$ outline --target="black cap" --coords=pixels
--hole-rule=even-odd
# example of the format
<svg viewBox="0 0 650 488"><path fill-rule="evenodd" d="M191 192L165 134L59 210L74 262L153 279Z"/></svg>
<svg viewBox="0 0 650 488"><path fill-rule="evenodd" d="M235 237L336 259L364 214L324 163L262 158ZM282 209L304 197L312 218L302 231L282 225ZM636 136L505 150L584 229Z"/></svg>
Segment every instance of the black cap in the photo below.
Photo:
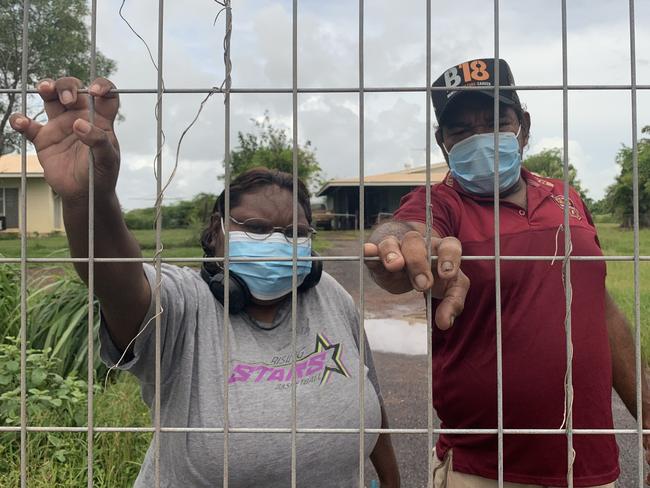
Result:
<svg viewBox="0 0 650 488"><path fill-rule="evenodd" d="M432 101L437 121L441 125L446 110L454 99L458 98L461 94L471 92L467 90L453 90L460 86L484 86L489 89L477 91L494 98L494 68L495 62L494 58L482 58L468 61L449 68L433 83L432 87L446 87L448 90L435 90L431 92ZM505 60L499 59L499 86L515 86L514 80L509 64ZM521 106L519 98L515 90L499 90L499 101L511 105Z"/></svg>

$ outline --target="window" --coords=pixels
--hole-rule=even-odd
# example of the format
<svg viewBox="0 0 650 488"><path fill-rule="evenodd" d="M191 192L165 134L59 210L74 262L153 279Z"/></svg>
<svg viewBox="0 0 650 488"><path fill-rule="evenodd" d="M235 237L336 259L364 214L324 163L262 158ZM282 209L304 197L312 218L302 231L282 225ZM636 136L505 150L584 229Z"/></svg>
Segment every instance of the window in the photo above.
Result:
<svg viewBox="0 0 650 488"><path fill-rule="evenodd" d="M6 228L19 228L18 207L18 188L0 188L0 215L6 217Z"/></svg>
<svg viewBox="0 0 650 488"><path fill-rule="evenodd" d="M56 192L52 191L53 199L53 226L55 230L59 230L63 227L62 222L62 207L61 198Z"/></svg>

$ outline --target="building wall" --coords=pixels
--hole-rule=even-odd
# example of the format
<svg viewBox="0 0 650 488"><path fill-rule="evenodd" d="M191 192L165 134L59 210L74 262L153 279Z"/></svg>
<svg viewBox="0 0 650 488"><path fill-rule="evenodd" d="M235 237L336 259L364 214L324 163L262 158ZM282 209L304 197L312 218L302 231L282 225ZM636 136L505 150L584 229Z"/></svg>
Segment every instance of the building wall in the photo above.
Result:
<svg viewBox="0 0 650 488"><path fill-rule="evenodd" d="M54 194L49 186L43 178L27 178L27 232L32 233L36 232L41 233L48 233L56 231L64 231L63 227L62 210L61 205L56 205L59 218L55 218L55 209ZM20 188L20 178L0 178L0 187L11 188ZM7 229L13 231L18 231L18 228ZM19 193L19 202L23 199Z"/></svg>
<svg viewBox="0 0 650 488"><path fill-rule="evenodd" d="M376 224L379 214L392 213L398 208L401 198L410 191L413 187L401 186L388 186L382 187L374 186L365 187L365 227L370 227ZM359 215L359 187L338 187L333 189L327 196L327 205L330 210L339 213L346 213Z"/></svg>

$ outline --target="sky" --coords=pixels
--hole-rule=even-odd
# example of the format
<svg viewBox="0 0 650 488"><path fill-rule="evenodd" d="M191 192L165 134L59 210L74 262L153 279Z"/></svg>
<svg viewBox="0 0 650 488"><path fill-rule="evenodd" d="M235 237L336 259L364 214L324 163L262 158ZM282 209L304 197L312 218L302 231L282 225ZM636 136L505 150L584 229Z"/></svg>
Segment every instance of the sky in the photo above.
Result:
<svg viewBox="0 0 650 488"><path fill-rule="evenodd" d="M425 86L426 77L426 0L366 0L364 7L364 75L366 87ZM568 105L569 157L590 197L599 199L617 174L616 155L622 144L632 144L630 91L583 90L569 92ZM233 28L231 46L233 88L290 88L292 80L292 6L289 0L232 0ZM298 7L298 87L355 87L359 85L358 2L350 0L300 0ZM567 0L568 84L630 84L629 0ZM202 88L221 85L224 76L223 53L225 14L214 20L221 7L214 0L165 1L163 75L166 88ZM517 85L557 85L562 83L561 1L501 0L499 4L499 55L510 63ZM393 171L424 164L426 147L426 93L366 93L364 117L365 175ZM326 178L351 177L359 174L359 94L312 94L298 96L298 140L302 144L310 140ZM432 1L431 80L448 68L473 58L494 56L494 2L480 0L457 2ZM155 200L154 157L156 150L155 95L125 94L121 99L122 120L116 128L123 156L117 195L126 209L151 206ZM183 141L176 175L166 192L167 203L203 192L217 193L223 188L224 118L223 96L216 94L207 103L199 119ZM119 88L156 88L156 73L144 46L117 14L122 0L98 1L97 45L103 53L118 62L112 79ZM259 120L267 111L274 125L292 131L292 103L291 94L234 94L231 98L231 145L237 147L237 133L254 131L253 119ZM527 154L562 145L562 91L522 91L518 94L532 116L532 132ZM166 140L163 156L165 180L171 174L178 138L194 117L204 94L167 94L162 101L162 117ZM158 0L126 0L123 14L157 55ZM636 0L637 84L650 84L650 2ZM638 90L638 126L650 125L650 90ZM443 162L442 153L432 140L431 163Z"/></svg>

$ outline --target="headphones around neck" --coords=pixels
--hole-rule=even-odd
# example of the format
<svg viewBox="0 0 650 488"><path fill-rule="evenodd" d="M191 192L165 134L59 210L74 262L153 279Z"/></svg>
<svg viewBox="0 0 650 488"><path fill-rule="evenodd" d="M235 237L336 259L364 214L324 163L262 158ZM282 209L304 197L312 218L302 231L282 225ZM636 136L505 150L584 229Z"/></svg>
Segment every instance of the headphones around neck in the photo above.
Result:
<svg viewBox="0 0 650 488"><path fill-rule="evenodd" d="M232 271L229 275L229 313L234 314L241 312L251 301L252 296L248 287L244 281ZM208 269L208 265L204 262L200 271L201 276L208 285L213 296L223 305L225 300L225 274L223 268L219 266L213 266L217 270L213 272ZM322 275L322 261L312 261L311 270L297 290L301 292L305 291L317 285ZM317 258L318 254L312 250L311 256Z"/></svg>

